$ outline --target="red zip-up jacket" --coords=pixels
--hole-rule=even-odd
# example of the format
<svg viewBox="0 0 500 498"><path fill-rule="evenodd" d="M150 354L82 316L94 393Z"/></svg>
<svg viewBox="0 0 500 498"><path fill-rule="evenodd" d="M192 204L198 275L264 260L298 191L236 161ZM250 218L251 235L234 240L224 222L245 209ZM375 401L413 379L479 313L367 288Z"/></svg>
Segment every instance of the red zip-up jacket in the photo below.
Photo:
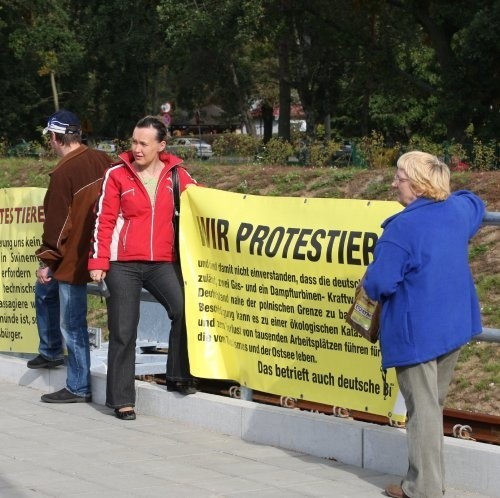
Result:
<svg viewBox="0 0 500 498"><path fill-rule="evenodd" d="M106 173L97 205L96 219L88 264L88 270L109 270L110 261L177 261L173 222L174 202L172 184L172 167L177 166L181 193L188 185L197 183L184 168L178 166L183 160L168 153L160 153L160 159L165 165L158 180L154 206L149 195L132 165L134 159L132 153L128 151L119 155L121 161L112 165Z"/></svg>

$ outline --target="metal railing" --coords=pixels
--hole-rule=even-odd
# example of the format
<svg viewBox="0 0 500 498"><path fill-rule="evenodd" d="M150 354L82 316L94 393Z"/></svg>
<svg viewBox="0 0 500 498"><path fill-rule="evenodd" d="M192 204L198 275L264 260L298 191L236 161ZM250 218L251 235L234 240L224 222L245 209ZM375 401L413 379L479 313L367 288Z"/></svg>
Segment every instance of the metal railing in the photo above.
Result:
<svg viewBox="0 0 500 498"><path fill-rule="evenodd" d="M475 340L489 342L495 342L500 343L500 329L488 328L483 327L481 334L475 337ZM500 226L500 212L486 212L483 221L483 225ZM144 289L142 289L141 296L141 302L157 303L156 299ZM97 285L92 283L93 284L88 284L88 294L100 295ZM140 329L138 332L138 339L140 339Z"/></svg>
<svg viewBox="0 0 500 498"><path fill-rule="evenodd" d="M483 220L483 225L487 225L500 226L500 212L486 212L484 217Z"/></svg>
<svg viewBox="0 0 500 498"><path fill-rule="evenodd" d="M488 342L495 342L500 343L500 329L486 328L483 327L481 335L476 336L475 340L483 341ZM487 225L496 226L500 227L500 212L486 212L483 221L483 225Z"/></svg>

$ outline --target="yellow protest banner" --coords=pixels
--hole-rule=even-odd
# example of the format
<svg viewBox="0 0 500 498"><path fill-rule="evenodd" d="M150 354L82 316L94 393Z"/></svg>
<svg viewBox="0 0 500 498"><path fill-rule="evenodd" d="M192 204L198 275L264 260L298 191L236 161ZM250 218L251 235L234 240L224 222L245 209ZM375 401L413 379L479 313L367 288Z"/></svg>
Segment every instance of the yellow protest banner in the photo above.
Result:
<svg viewBox="0 0 500 498"><path fill-rule="evenodd" d="M0 300L0 351L9 352L37 352L39 339L37 334L34 295L35 273L38 266L38 260L34 253L41 243L42 225L44 219L43 200L46 190L41 188L10 188L0 190L0 271L1 277Z"/></svg>
<svg viewBox="0 0 500 498"><path fill-rule="evenodd" d="M232 380L254 390L387 416L395 420L403 420L405 415L396 403L398 391L394 372L388 371L387 384L382 381L380 349L358 335L345 321L344 317L353 299L355 288L373 256L373 251L381 230L380 223L402 208L394 202L308 198L265 197L232 193L202 187L190 187L182 194L181 214L181 259L185 285L189 352L192 374L204 378Z"/></svg>

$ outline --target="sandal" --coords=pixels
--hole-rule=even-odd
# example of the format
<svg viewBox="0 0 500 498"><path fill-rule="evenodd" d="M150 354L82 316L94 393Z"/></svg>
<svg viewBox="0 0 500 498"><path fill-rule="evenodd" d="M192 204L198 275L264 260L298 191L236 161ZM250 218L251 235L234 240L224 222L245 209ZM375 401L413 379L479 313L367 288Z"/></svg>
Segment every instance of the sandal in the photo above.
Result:
<svg viewBox="0 0 500 498"><path fill-rule="evenodd" d="M115 409L114 412L117 418L121 420L135 420L136 418L136 414L133 408L130 409L121 411L119 410L121 409Z"/></svg>

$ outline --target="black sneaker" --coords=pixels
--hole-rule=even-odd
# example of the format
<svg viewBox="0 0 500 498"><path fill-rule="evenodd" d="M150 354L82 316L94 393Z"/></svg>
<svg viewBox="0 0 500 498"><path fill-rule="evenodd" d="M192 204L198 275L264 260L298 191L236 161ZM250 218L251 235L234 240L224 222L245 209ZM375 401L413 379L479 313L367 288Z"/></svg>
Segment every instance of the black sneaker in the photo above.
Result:
<svg viewBox="0 0 500 498"><path fill-rule="evenodd" d="M72 393L65 388L64 388L56 392L42 395L41 400L48 403L67 403L88 402L92 402L92 395L88 394L83 396L79 396Z"/></svg>
<svg viewBox="0 0 500 498"><path fill-rule="evenodd" d="M49 368L54 368L60 366L64 364L64 359L62 358L54 360L49 360L45 358L41 355L38 356L27 362L27 367L31 369Z"/></svg>

